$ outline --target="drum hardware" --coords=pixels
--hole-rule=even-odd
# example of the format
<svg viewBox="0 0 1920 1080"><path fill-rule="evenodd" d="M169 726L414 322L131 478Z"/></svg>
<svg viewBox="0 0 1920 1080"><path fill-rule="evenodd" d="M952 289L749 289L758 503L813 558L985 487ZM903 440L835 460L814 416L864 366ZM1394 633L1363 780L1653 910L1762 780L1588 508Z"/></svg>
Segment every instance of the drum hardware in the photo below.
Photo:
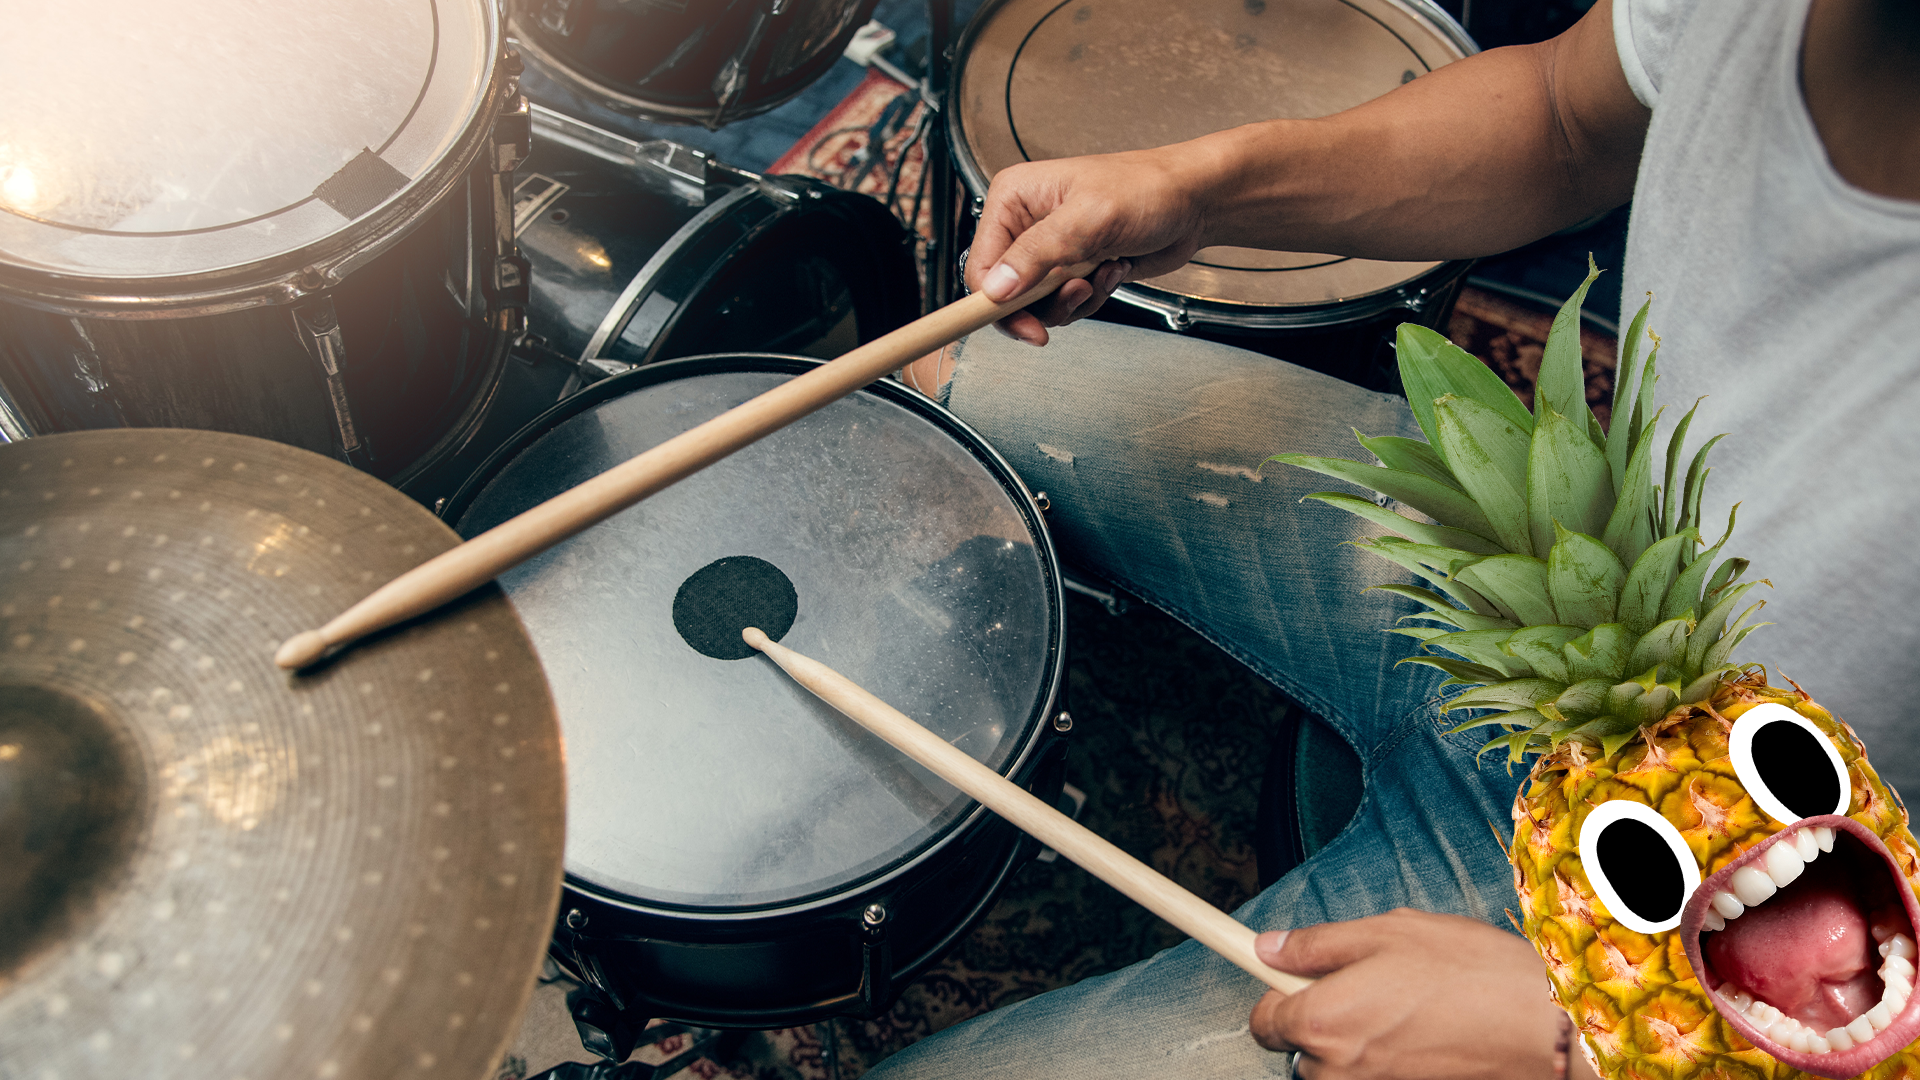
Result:
<svg viewBox="0 0 1920 1080"><path fill-rule="evenodd" d="M1080 819L1088 801L1087 793L1071 784L1063 784L1061 791L1061 800L1056 801L1056 807L1077 823ZM1056 850L1043 846L1033 858L1036 863L1050 864L1057 862L1059 854ZM1071 718L1064 711L1055 717L1056 730L1064 732L1071 730Z"/></svg>
<svg viewBox="0 0 1920 1080"><path fill-rule="evenodd" d="M1067 590L1087 597L1101 603L1111 617L1124 614L1130 608L1130 600L1111 586L1100 587L1106 583L1085 577L1074 568L1063 568L1063 585Z"/></svg>
<svg viewBox="0 0 1920 1080"><path fill-rule="evenodd" d="M632 1033L622 1030L618 1043L597 1025L616 1022L604 1014L604 1002L582 995L579 1008L574 1005L580 989L568 992L567 1003L585 1046L603 1059L592 1063L567 1062L537 1074L528 1080L661 1080L676 1075L701 1057L722 1057L726 1055L727 1031L661 1022ZM689 1046L659 1065L627 1060L637 1049L683 1035L688 1037Z"/></svg>
<svg viewBox="0 0 1920 1080"><path fill-rule="evenodd" d="M217 432L129 428L44 435L0 448L0 866L0 1039L7 1073L34 1077L490 1075L510 1041L534 984L560 891L564 814L560 732L538 661L512 608L498 590L483 590L452 612L382 637L343 662L290 679L262 662L267 640L455 540L446 527L389 485L326 457L271 441Z"/></svg>
<svg viewBox="0 0 1920 1080"><path fill-rule="evenodd" d="M742 636L805 688L868 731L1006 819L1269 986L1284 993L1295 993L1313 982L1268 966L1255 952L1256 932L1091 831L1052 805L1034 795L826 665L775 642L756 628L747 628Z"/></svg>

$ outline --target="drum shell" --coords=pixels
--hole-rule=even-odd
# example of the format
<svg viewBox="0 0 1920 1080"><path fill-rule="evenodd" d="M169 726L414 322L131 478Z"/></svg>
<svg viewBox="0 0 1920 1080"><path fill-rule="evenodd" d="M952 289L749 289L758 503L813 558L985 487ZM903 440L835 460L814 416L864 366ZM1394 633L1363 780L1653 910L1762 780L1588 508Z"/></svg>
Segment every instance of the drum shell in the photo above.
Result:
<svg viewBox="0 0 1920 1080"><path fill-rule="evenodd" d="M533 270L527 323L548 350L581 363L600 361L610 371L676 357L732 351L819 351L829 357L903 325L920 314L911 235L874 199L801 177L760 177L724 168L676 144L634 142L537 108L534 149L519 171L516 220L517 240Z"/></svg>
<svg viewBox="0 0 1920 1080"><path fill-rule="evenodd" d="M1429 0L1377 0L1403 22L1423 28L1418 44L1354 3L1290 1L1193 4L1193 20L1221 19L1208 36L1178 25L1186 10L1120 2L1055 5L1033 0L988 0L970 22L957 49L945 115L956 164L980 211L995 171L1020 161L1163 145L1260 118L1321 115L1363 101L1338 72L1325 88L1314 81L1329 76L1285 66L1291 44L1275 44L1269 56L1261 34L1280 42L1325 28L1323 7L1410 51L1404 73L1396 56L1391 69L1408 80L1430 65L1478 51L1459 25ZM1207 251L1173 274L1120 286L1098 316L1111 321L1190 334L1258 351L1370 386L1397 386L1389 349L1394 327L1406 320L1434 326L1443 321L1470 261L1396 265L1307 255L1278 255L1238 269L1231 249L1221 249L1222 265L1210 264ZM1112 30L1096 29L1111 16L1165 12L1169 22L1165 47L1120 48ZM1119 94L1137 102L1139 130L1157 132L1131 144L1108 117L1067 139L1060 129L1088 109L1111 113ZM1165 64L1175 54L1198 73L1190 88L1179 74L1149 67L1136 85L1099 72L1098 63L1134 65L1144 56ZM1042 85L1065 102L1047 113L1045 130L1026 131L1015 91L1031 96ZM1084 31L1059 31L1042 46L1036 18L1050 27L1085 25L1090 43L1052 52ZM1259 77L1231 80L1242 64L1259 62ZM1142 33L1136 16L1119 33L1134 40ZM1341 42L1349 50L1370 44Z"/></svg>
<svg viewBox="0 0 1920 1080"><path fill-rule="evenodd" d="M833 1015L875 1016L887 1009L899 991L983 917L1011 873L1038 849L1012 826L976 804L896 864L799 899L734 908L717 905L693 907L641 900L569 875L557 920L551 956L631 1014L716 1026L759 1028L811 1022ZM1047 802L1057 800L1063 780L1067 739L1054 720L1061 710L1065 640L1057 563L1033 497L1006 463L952 414L889 379L859 391L902 403L943 429L997 475L1014 509L1035 538L1053 619L1042 667L1049 673L1003 772ZM737 354L684 359L645 367L599 382L557 406L497 450L442 511L444 517L471 533L465 517L492 478L561 422L638 388L715 371L805 372L818 364L808 358ZM887 913L878 928L869 928L866 913L876 904Z"/></svg>
<svg viewBox="0 0 1920 1080"><path fill-rule="evenodd" d="M735 919L644 909L568 879L550 953L559 964L638 1015L711 1026L761 1029L810 1023L832 1015L874 1019L890 1008L899 993L979 923L1012 875L1039 850L1040 845L997 816L980 808L942 844L888 878L795 911ZM1062 791L1067 739L1049 733L1018 782L1049 804ZM880 927L869 929L864 919L875 904L887 914Z"/></svg>
<svg viewBox="0 0 1920 1080"><path fill-rule="evenodd" d="M540 67L592 102L663 123L700 123L711 129L773 109L798 93L833 66L856 31L869 20L878 0L799 0L783 4L759 0L705 0L673 10L668 4L628 5L596 0L509 0L510 31Z"/></svg>
<svg viewBox="0 0 1920 1080"><path fill-rule="evenodd" d="M291 305L258 303L239 307L45 310L0 291L0 384L35 434L115 426L202 428L257 436L336 456L345 456L321 364L302 343ZM301 299L332 301L344 347L342 373L355 426L369 450L354 462L400 485L452 449L483 410L505 357L515 310L490 306L480 275L496 250L492 216L494 173L482 164L402 234L357 264L339 283Z"/></svg>

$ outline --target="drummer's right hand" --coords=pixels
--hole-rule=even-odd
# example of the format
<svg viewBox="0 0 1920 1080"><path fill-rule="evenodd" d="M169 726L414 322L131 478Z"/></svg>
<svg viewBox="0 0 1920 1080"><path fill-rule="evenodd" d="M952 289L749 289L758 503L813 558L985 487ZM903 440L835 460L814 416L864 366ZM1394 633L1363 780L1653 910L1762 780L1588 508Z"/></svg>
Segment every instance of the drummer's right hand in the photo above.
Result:
<svg viewBox="0 0 1920 1080"><path fill-rule="evenodd" d="M1150 150L1022 163L998 172L991 185L968 259L967 285L1001 302L1036 286L1052 269L1097 260L1102 263L1089 278L1070 281L1049 298L1001 321L997 326L1012 337L1038 346L1048 341L1047 327L1063 325L1092 314L1121 283L1165 274L1185 264L1202 245L1204 219L1201 194L1206 178L1184 145Z"/></svg>

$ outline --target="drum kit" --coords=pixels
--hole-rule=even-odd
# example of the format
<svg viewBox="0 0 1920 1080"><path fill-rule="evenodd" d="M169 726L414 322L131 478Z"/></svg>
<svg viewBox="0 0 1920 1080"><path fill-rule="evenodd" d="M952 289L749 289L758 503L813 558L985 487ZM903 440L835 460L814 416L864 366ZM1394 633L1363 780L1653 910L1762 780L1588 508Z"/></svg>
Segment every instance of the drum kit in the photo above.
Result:
<svg viewBox="0 0 1920 1080"><path fill-rule="evenodd" d="M1064 755L1062 577L1037 497L986 442L936 403L879 376L887 351L936 345L1005 311L975 296L923 318L911 239L882 204L803 177L754 175L670 140L638 140L529 103L517 84L523 57L594 100L644 118L720 126L785 102L833 63L876 0L726 0L692 5L550 0L353 0L300 10L233 1L74 0L15 13L0 54L0 392L0 1078L483 1076L498 1062L544 961L579 981L573 1012L590 1047L621 1061L649 1019L752 1028L879 1014L983 914L1035 844L947 773L879 746L778 670L689 626L716 598L762 605L768 636L816 655L1043 802L1059 791ZM1330 113L1471 51L1457 25L1422 0L1206 0L1169 9L1139 0L999 0L971 20L950 77L921 87L944 111L954 164L975 195L1012 162L1164 142L1258 117ZM1174 329L1312 350L1382 336L1388 319L1439 317L1461 269L1212 248L1175 275L1125 286L1116 299ZM856 358L872 370L522 552L476 580L296 672L274 666L275 649L562 495Z"/></svg>

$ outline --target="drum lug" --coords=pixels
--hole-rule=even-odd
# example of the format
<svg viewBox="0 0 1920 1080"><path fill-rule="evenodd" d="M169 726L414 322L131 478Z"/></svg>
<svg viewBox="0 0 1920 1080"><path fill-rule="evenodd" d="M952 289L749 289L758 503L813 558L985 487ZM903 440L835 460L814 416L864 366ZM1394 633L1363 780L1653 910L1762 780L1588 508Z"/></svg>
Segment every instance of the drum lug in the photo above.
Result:
<svg viewBox="0 0 1920 1080"><path fill-rule="evenodd" d="M330 403L339 456L350 465L364 469L373 459L371 448L364 443L355 425L344 377L344 343L336 309L331 297L323 293L292 308L292 316L302 344L320 368Z"/></svg>
<svg viewBox="0 0 1920 1080"><path fill-rule="evenodd" d="M532 115L529 100L524 94L515 94L502 108L495 120L492 132L493 159L490 164L495 173L512 173L532 151Z"/></svg>
<svg viewBox="0 0 1920 1080"><path fill-rule="evenodd" d="M1163 318L1169 330L1176 333L1185 333L1191 329L1193 321L1186 308L1184 299L1176 307L1163 313Z"/></svg>
<svg viewBox="0 0 1920 1080"><path fill-rule="evenodd" d="M626 1061L640 1041L649 1018L634 1016L614 1005L592 987L582 986L569 991L566 996L566 1004L583 1047L589 1051L611 1062L617 1063Z"/></svg>
<svg viewBox="0 0 1920 1080"><path fill-rule="evenodd" d="M891 947L888 937L889 912L883 904L871 903L863 909L860 918L861 950L861 975L859 991L862 1005L862 1015L868 1018L879 1017L892 1002L892 966Z"/></svg>
<svg viewBox="0 0 1920 1080"><path fill-rule="evenodd" d="M1400 306L1414 313L1419 313L1423 312L1432 295L1426 287L1417 287L1403 291Z"/></svg>

